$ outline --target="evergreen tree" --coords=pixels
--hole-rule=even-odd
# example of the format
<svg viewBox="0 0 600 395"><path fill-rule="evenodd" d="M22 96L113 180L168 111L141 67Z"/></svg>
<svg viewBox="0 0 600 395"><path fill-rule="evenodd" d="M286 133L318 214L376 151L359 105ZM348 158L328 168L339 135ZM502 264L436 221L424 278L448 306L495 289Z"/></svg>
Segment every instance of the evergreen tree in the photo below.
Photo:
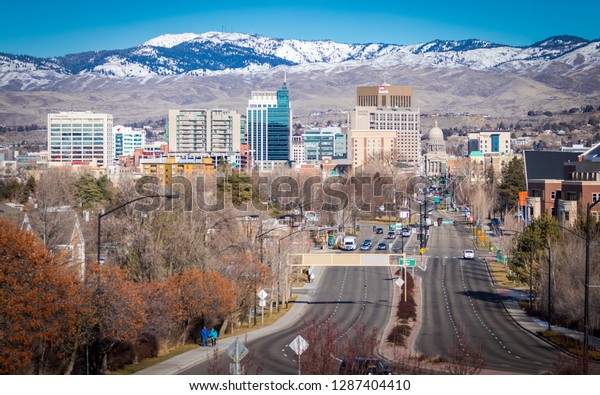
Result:
<svg viewBox="0 0 600 395"><path fill-rule="evenodd" d="M498 198L499 210L504 212L514 210L518 207L518 192L526 190L526 184L524 164L522 159L515 156L503 170L502 175L502 181L498 187Z"/></svg>
<svg viewBox="0 0 600 395"><path fill-rule="evenodd" d="M244 203L252 200L253 194L253 184L252 179L247 173L225 173L224 177L217 179L217 188L231 198L232 203L236 206L238 206Z"/></svg>
<svg viewBox="0 0 600 395"><path fill-rule="evenodd" d="M508 263L510 271L510 280L524 284L529 281L530 274L529 269L531 260L533 255L534 262L532 264L534 277L539 271L540 259L538 258L545 254L545 248L548 244L548 240L560 240L562 235L555 219L545 214L532 224L526 228L524 234L520 234L516 235L517 242L515 247L511 250L511 257ZM541 261L546 261L546 259L541 259Z"/></svg>
<svg viewBox="0 0 600 395"><path fill-rule="evenodd" d="M97 182L93 175L89 174L83 174L75 183L75 197L79 202L82 209L89 209L93 208L103 201L104 194L102 189Z"/></svg>
<svg viewBox="0 0 600 395"><path fill-rule="evenodd" d="M27 181L25 185L23 190L22 203L24 203L28 201L29 196L33 195L35 193L36 187L36 182L34 177L30 176Z"/></svg>
<svg viewBox="0 0 600 395"><path fill-rule="evenodd" d="M494 187L496 184L496 179L495 172L493 166L491 166L487 169L486 176L486 185L489 187Z"/></svg>

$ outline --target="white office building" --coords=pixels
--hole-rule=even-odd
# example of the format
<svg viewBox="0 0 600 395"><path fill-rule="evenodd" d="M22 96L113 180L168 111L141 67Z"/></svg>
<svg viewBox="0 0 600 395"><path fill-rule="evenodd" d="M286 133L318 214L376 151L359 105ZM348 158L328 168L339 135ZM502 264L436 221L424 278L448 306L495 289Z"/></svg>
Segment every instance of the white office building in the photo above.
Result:
<svg viewBox="0 0 600 395"><path fill-rule="evenodd" d="M50 164L74 164L79 165L84 164L101 167L106 167L112 164L114 156L113 123L113 116L109 114L97 114L90 111L84 112L64 112L48 114L48 147L49 155L48 159Z"/></svg>

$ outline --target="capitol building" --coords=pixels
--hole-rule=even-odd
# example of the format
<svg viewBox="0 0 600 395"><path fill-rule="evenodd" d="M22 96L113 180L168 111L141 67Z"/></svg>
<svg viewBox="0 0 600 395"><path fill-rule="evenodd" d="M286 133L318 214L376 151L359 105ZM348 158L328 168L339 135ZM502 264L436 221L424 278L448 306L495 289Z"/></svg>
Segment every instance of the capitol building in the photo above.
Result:
<svg viewBox="0 0 600 395"><path fill-rule="evenodd" d="M438 126L437 121L436 120L434 127L430 129L426 140L423 141L423 147L425 154L423 158L425 174L428 176L442 176L447 174L448 156L446 152L446 144L444 140L443 131Z"/></svg>

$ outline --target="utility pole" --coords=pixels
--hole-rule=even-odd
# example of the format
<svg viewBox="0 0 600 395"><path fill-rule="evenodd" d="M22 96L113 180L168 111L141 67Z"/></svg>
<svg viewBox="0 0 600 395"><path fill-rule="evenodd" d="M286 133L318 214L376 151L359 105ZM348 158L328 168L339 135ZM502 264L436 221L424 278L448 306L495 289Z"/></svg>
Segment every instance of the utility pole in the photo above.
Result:
<svg viewBox="0 0 600 395"><path fill-rule="evenodd" d="M419 242L420 248L423 248L423 216L422 212L423 204L422 202L418 202L420 203L419 210L419 238L420 244Z"/></svg>
<svg viewBox="0 0 600 395"><path fill-rule="evenodd" d="M590 231L590 225L591 209L600 202L600 200L597 200L592 203L587 203L586 216L585 260L585 275L584 298L584 334L583 357L583 374L588 374L589 364L589 290L590 286L589 282L590 272L590 246L591 242Z"/></svg>

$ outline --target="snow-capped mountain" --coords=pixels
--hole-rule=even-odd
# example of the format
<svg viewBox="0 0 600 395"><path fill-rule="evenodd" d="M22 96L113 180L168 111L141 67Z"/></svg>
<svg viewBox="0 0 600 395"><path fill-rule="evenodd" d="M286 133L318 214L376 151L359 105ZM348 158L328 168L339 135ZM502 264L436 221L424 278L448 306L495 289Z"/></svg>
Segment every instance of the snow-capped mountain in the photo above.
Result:
<svg viewBox="0 0 600 395"><path fill-rule="evenodd" d="M223 72L228 74L234 71L262 70L280 66L291 66L307 64L327 64L334 65L346 62L368 62L382 59L386 62L413 67L451 68L464 67L480 70L503 67L519 70L559 58L594 43L577 37L567 36L552 37L527 47L513 47L474 39L458 41L435 40L429 43L410 45L402 45L378 43L362 44L347 44L330 41L307 41L288 39L277 39L249 34L209 32L201 34L190 33L161 35L133 48L80 53L50 59L0 54L0 86L15 86L15 80L34 80L41 77L42 84L47 78L58 77L62 75L97 74L118 77L144 77L178 75L203 75ZM22 85L22 89L31 89L30 85Z"/></svg>
<svg viewBox="0 0 600 395"><path fill-rule="evenodd" d="M187 105L204 106L233 106L242 112L247 95L254 89L274 89L274 81L281 81L286 71L296 107L351 109L353 90L357 85L387 82L400 85L412 85L419 93L417 99L427 110L444 112L523 113L532 108L575 106L600 103L600 40L591 41L571 36L555 36L522 48L474 39L455 41L436 40L428 43L405 45L380 43L348 44L327 40L311 41L272 38L249 34L209 32L161 35L132 48L78 53L55 58L40 58L0 53L0 123L39 122L39 117L48 112L76 108L107 111L133 120L164 115L165 108Z"/></svg>

